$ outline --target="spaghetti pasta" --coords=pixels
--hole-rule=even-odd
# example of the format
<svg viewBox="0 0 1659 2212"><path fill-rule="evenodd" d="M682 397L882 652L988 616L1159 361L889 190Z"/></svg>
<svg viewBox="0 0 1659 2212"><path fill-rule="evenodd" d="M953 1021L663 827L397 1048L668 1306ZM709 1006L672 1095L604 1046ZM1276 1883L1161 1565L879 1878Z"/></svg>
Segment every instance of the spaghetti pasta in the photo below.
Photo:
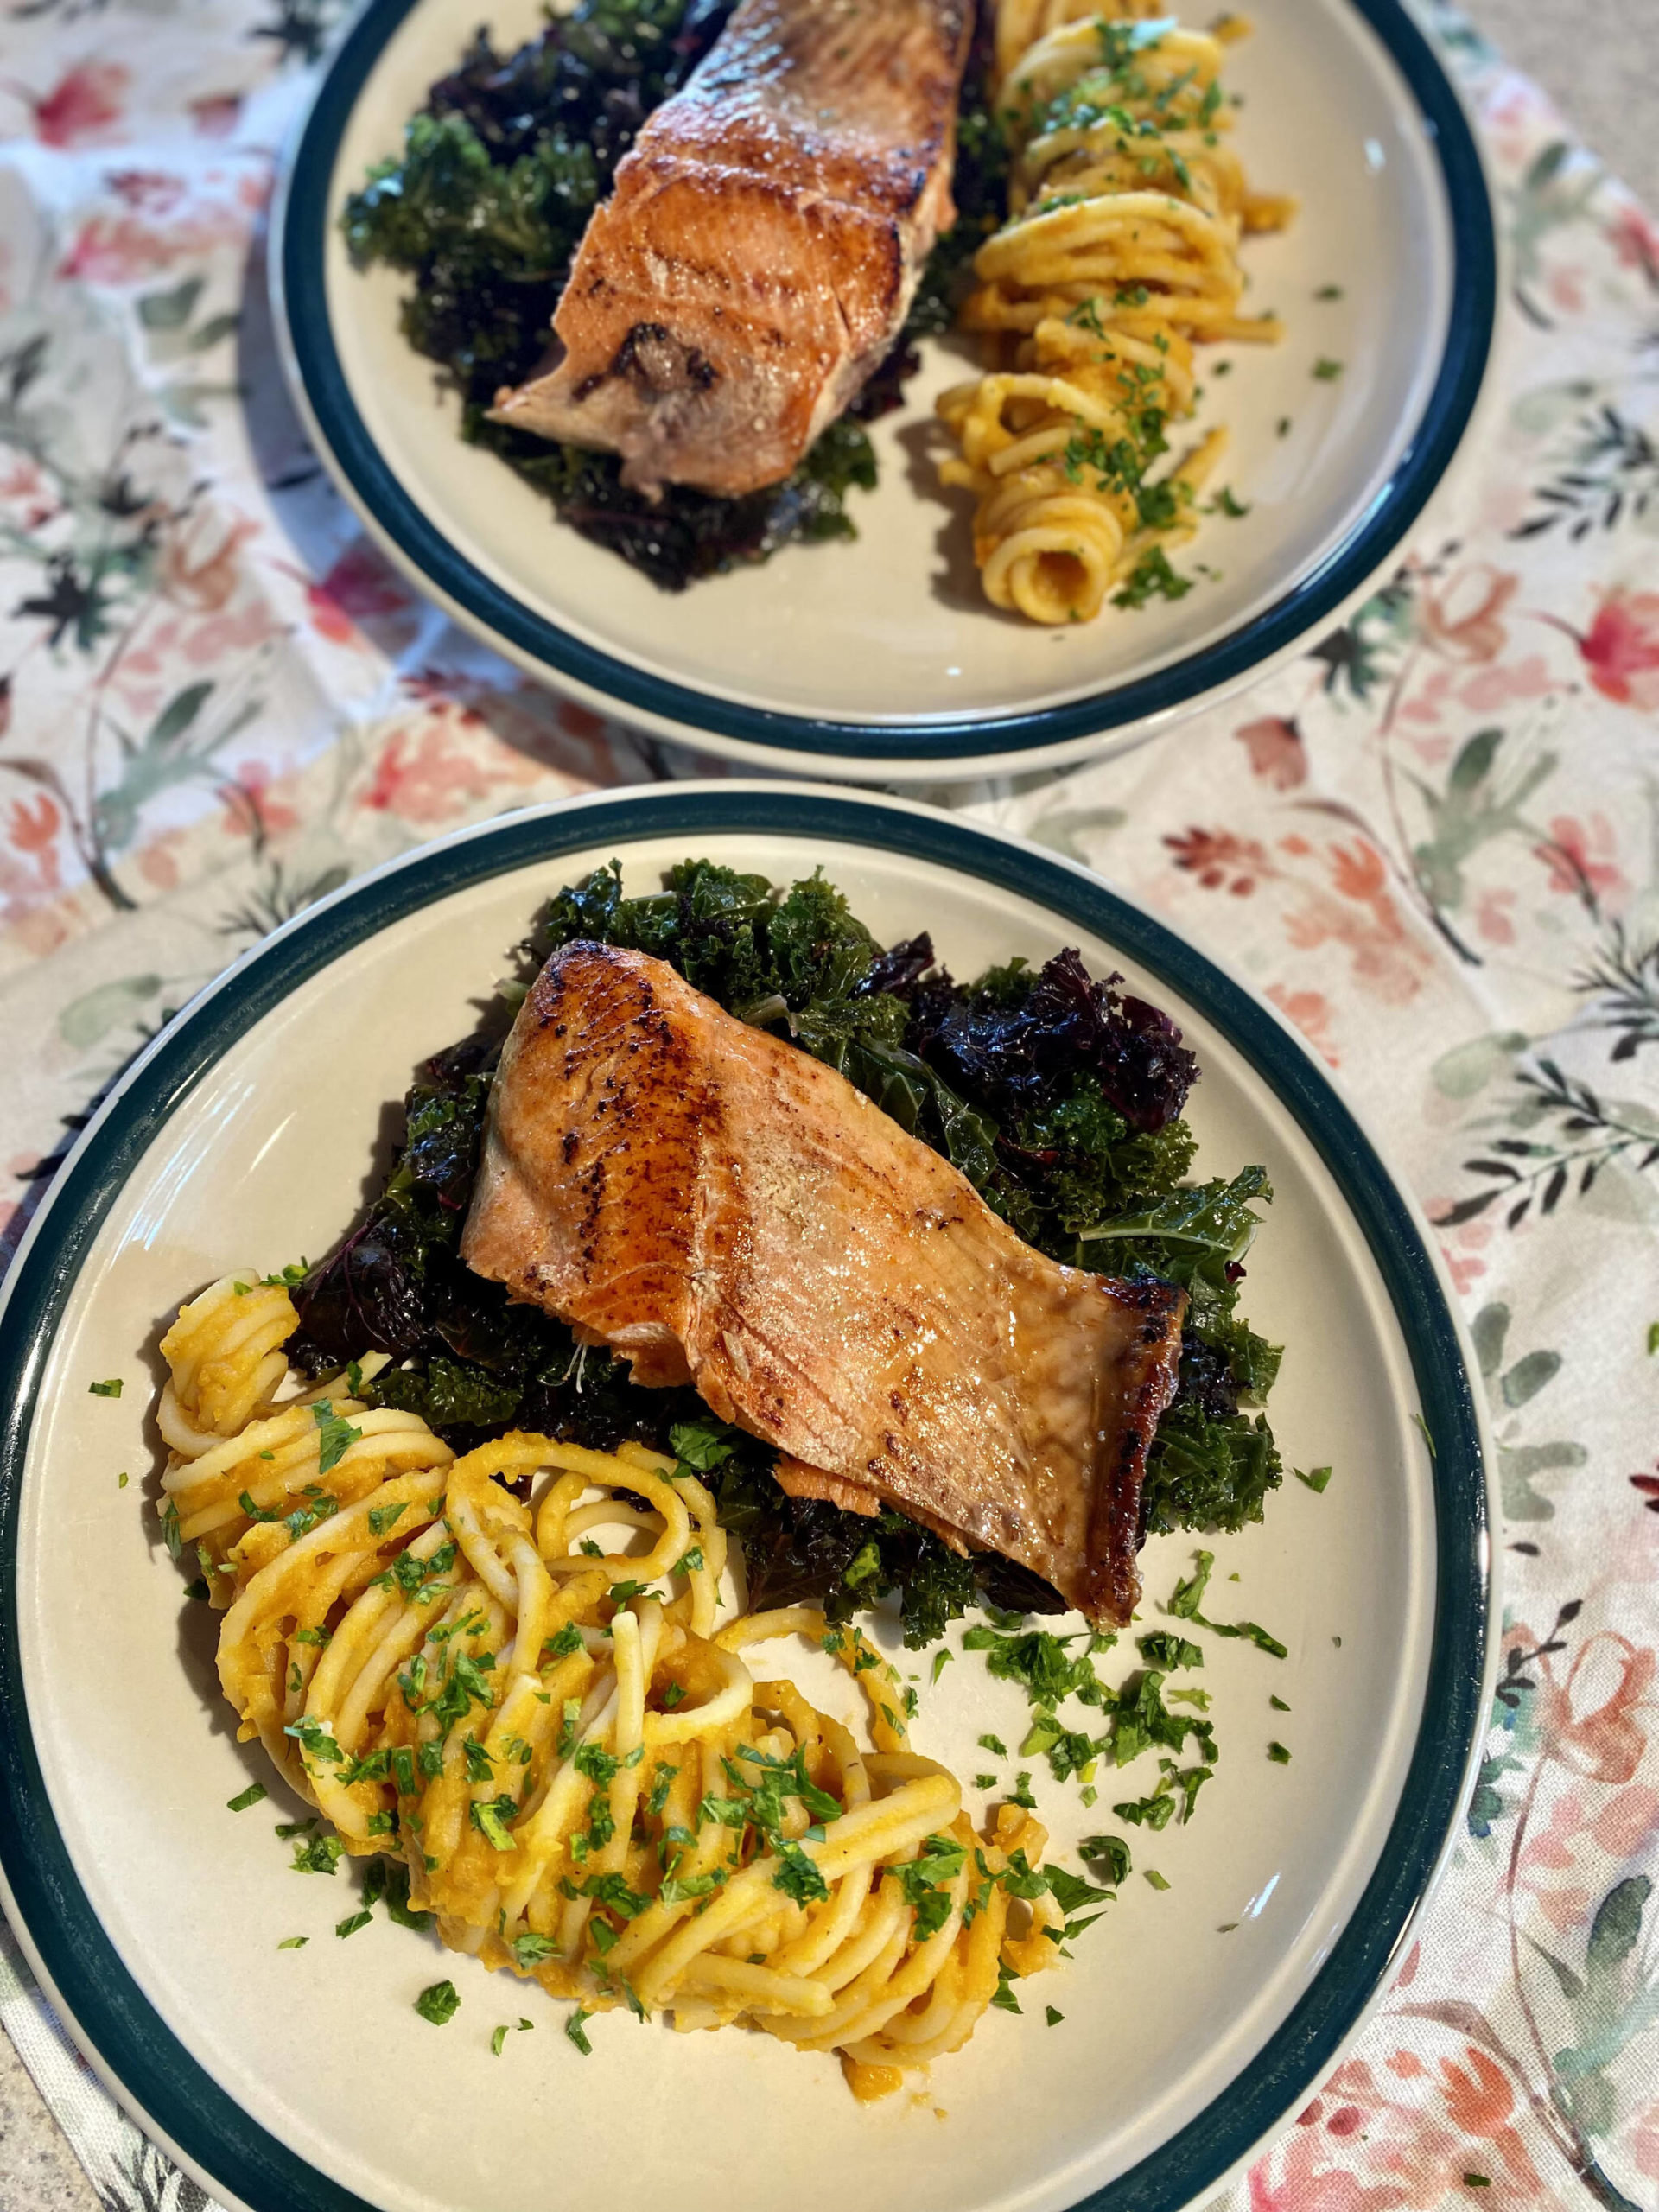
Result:
<svg viewBox="0 0 1659 2212"><path fill-rule="evenodd" d="M171 1372L160 1414L172 1452L163 1485L177 1545L196 1544L222 1619L218 1665L225 1694L293 1787L328 1822L335 1851L402 1859L411 1908L432 1913L443 1942L595 2012L624 2004L686 2028L743 2023L805 2050L838 2052L858 2093L878 2094L968 2038L1005 1974L1052 1964L1060 1919L1036 1866L1046 1838L1029 1813L1005 1804L988 1836L975 1834L954 1775L911 1749L900 1678L857 1626L831 1629L813 1606L719 1619L728 1544L709 1490L689 1466L633 1443L606 1454L517 1431L457 1458L416 1416L369 1409L351 1393L363 1370L297 1391L281 1351L296 1320L281 1289L229 1276L184 1307L163 1342ZM759 1649L802 1637L834 1656L861 1692L871 1748L782 1675L758 1680L750 1662ZM604 1551L590 1531L618 1531L647 1548Z"/></svg>
<svg viewBox="0 0 1659 2212"><path fill-rule="evenodd" d="M1192 535L1198 494L1225 444L1217 429L1158 475L1169 425L1194 411L1194 343L1221 339L1271 342L1280 334L1274 318L1244 315L1237 248L1243 233L1282 226L1292 204L1251 192L1226 135L1232 116L1219 86L1223 33L1192 33L1155 14L1148 0L1122 0L1111 19L1074 0L997 0L995 101L1010 149L1009 219L978 251L963 326L992 338L1007 364L943 394L938 410L961 447L941 467L943 481L976 493L975 550L986 595L997 606L1047 624L1093 619L1114 589L1123 604L1186 588L1169 569L1166 548Z"/></svg>

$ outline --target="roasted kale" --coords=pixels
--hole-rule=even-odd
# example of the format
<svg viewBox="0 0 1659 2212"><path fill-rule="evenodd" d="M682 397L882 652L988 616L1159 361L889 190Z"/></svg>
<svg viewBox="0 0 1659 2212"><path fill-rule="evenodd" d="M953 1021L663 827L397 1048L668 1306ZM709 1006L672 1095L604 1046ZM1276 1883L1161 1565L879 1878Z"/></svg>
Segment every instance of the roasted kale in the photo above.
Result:
<svg viewBox="0 0 1659 2212"><path fill-rule="evenodd" d="M1192 1187L1183 1183L1195 1146L1180 1111L1198 1069L1165 1017L1064 951L1039 969L1016 961L963 988L938 969L925 935L885 950L820 874L779 893L765 877L690 859L668 871L663 891L626 898L616 861L556 893L525 950L530 964L578 938L629 947L661 957L729 1010L837 1067L899 1122L953 1160L1004 1217L1051 1256L1106 1274L1174 1280L1190 1294L1177 1392L1150 1453L1143 1506L1147 1529L1234 1529L1256 1518L1282 1472L1270 1430L1259 1414L1280 1357L1237 1313L1243 1264L1268 1190L1261 1168ZM743 1543L753 1605L817 1601L837 1620L879 1598L897 1594L907 1644L919 1649L977 1601L1023 1613L1062 1611L1057 1593L1029 1571L992 1554L963 1559L898 1513L863 1518L821 1502L791 1500L771 1478L771 1449L715 1421L694 1391L637 1388L624 1361L576 1345L568 1329L467 1270L458 1255L502 1020L429 1062L407 1098L404 1147L368 1216L295 1292L304 1333L295 1350L315 1372L377 1349L395 1361L365 1389L377 1402L416 1411L459 1450L514 1425L607 1449L631 1437L688 1459L714 1486L723 1522Z"/></svg>

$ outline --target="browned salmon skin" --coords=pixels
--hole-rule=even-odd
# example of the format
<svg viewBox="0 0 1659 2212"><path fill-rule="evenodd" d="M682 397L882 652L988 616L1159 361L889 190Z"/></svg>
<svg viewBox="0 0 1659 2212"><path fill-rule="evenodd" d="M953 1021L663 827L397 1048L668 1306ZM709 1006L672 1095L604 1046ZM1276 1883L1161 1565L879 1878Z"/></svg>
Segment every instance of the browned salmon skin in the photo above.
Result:
<svg viewBox="0 0 1659 2212"><path fill-rule="evenodd" d="M957 101L971 29L971 0L744 0L686 87L652 114L616 173L612 197L593 214L553 323L564 354L551 372L497 395L496 419L546 437L622 454L626 483L650 490L675 482L733 497L786 477L820 431L848 407L902 326L926 253L949 221Z"/></svg>
<svg viewBox="0 0 1659 2212"><path fill-rule="evenodd" d="M473 1268L631 1358L641 1383L693 1382L715 1413L778 1446L785 1487L861 1510L888 1502L955 1543L1020 1560L1096 1622L1126 1623L1140 1593L1135 1557L1146 1449L1174 1387L1185 1294L1163 1283L1122 1284L1059 1265L1022 1243L956 1169L823 1063L728 1014L664 963L638 952L576 942L553 956L520 1010L493 1083L484 1154L461 1249Z"/></svg>

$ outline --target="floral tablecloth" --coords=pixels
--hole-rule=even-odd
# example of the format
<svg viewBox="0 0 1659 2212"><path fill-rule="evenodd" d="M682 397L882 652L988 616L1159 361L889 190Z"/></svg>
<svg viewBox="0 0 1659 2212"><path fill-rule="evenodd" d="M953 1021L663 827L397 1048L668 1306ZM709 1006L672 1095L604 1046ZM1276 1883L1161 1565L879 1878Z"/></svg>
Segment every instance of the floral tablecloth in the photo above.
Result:
<svg viewBox="0 0 1659 2212"><path fill-rule="evenodd" d="M1080 857L1248 971L1370 1111L1432 1213L1471 1320L1498 1439L1507 1594L1503 1668L1478 1789L1447 1880L1376 2021L1325 2088L1219 2203L1257 2212L1392 2212L1392 2207L1652 2207L1659 2191L1659 229L1455 16L1437 9L1430 25L1482 118L1510 256L1497 394L1481 432L1393 575L1349 624L1240 702L1131 755L1062 777L935 795ZM408 592L328 487L281 392L264 297L264 215L276 148L336 21L332 0L22 0L0 16L0 1257L12 1246L92 1099L172 1010L258 935L360 870L441 830L581 788L690 772L691 765L531 687ZM109 2208L193 2212L202 2194L135 2133L74 2056L0 1929L0 2017Z"/></svg>

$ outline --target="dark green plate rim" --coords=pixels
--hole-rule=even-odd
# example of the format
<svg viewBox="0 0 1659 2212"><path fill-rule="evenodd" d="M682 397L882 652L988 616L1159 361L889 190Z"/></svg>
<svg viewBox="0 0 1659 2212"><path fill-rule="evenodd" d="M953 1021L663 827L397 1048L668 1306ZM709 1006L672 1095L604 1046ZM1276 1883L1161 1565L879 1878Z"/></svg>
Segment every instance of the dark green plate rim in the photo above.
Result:
<svg viewBox="0 0 1659 2212"><path fill-rule="evenodd" d="M17 1523L25 1464L46 1360L99 1230L141 1157L175 1111L248 1029L321 969L397 921L474 884L584 848L734 832L864 845L938 865L1026 898L1113 945L1199 1011L1266 1083L1317 1148L1368 1243L1402 1332L1433 1448L1438 1592L1424 1711L1402 1798L1376 1872L1315 1979L1267 2045L1200 2115L1086 2202L1081 2212L1175 2212L1202 2195L1294 2107L1338 2052L1388 1974L1459 1814L1482 1713L1488 1636L1487 1506L1478 1419L1454 1323L1415 1218L1363 1132L1317 1064L1258 1001L1182 939L1082 872L1010 839L933 811L803 788L666 786L532 812L420 849L299 917L212 986L164 1031L92 1122L50 1193L7 1279L0 1319L0 1863L23 1926L79 2033L135 2105L203 2175L257 2212L369 2212L364 2201L311 2165L245 2113L172 2033L123 1963L86 1897L51 1808L30 1730L18 1640Z"/></svg>
<svg viewBox="0 0 1659 2212"><path fill-rule="evenodd" d="M412 569L477 627L520 657L613 702L669 723L688 741L713 738L756 755L879 762L966 763L1070 746L1179 708L1231 683L1308 635L1364 585L1400 544L1451 462L1474 410L1491 350L1497 299L1497 256L1491 207L1479 155L1459 98L1425 36L1398 0L1346 0L1374 30L1408 86L1440 172L1452 249L1452 306L1436 377L1406 449L1362 515L1313 570L1230 634L1167 668L1071 702L1033 711L884 725L756 708L658 676L588 644L531 608L459 554L401 483L377 445L352 396L335 344L324 272L330 200L340 141L364 86L389 41L419 0L368 0L333 56L293 152L274 265L297 380L333 462L361 510Z"/></svg>

